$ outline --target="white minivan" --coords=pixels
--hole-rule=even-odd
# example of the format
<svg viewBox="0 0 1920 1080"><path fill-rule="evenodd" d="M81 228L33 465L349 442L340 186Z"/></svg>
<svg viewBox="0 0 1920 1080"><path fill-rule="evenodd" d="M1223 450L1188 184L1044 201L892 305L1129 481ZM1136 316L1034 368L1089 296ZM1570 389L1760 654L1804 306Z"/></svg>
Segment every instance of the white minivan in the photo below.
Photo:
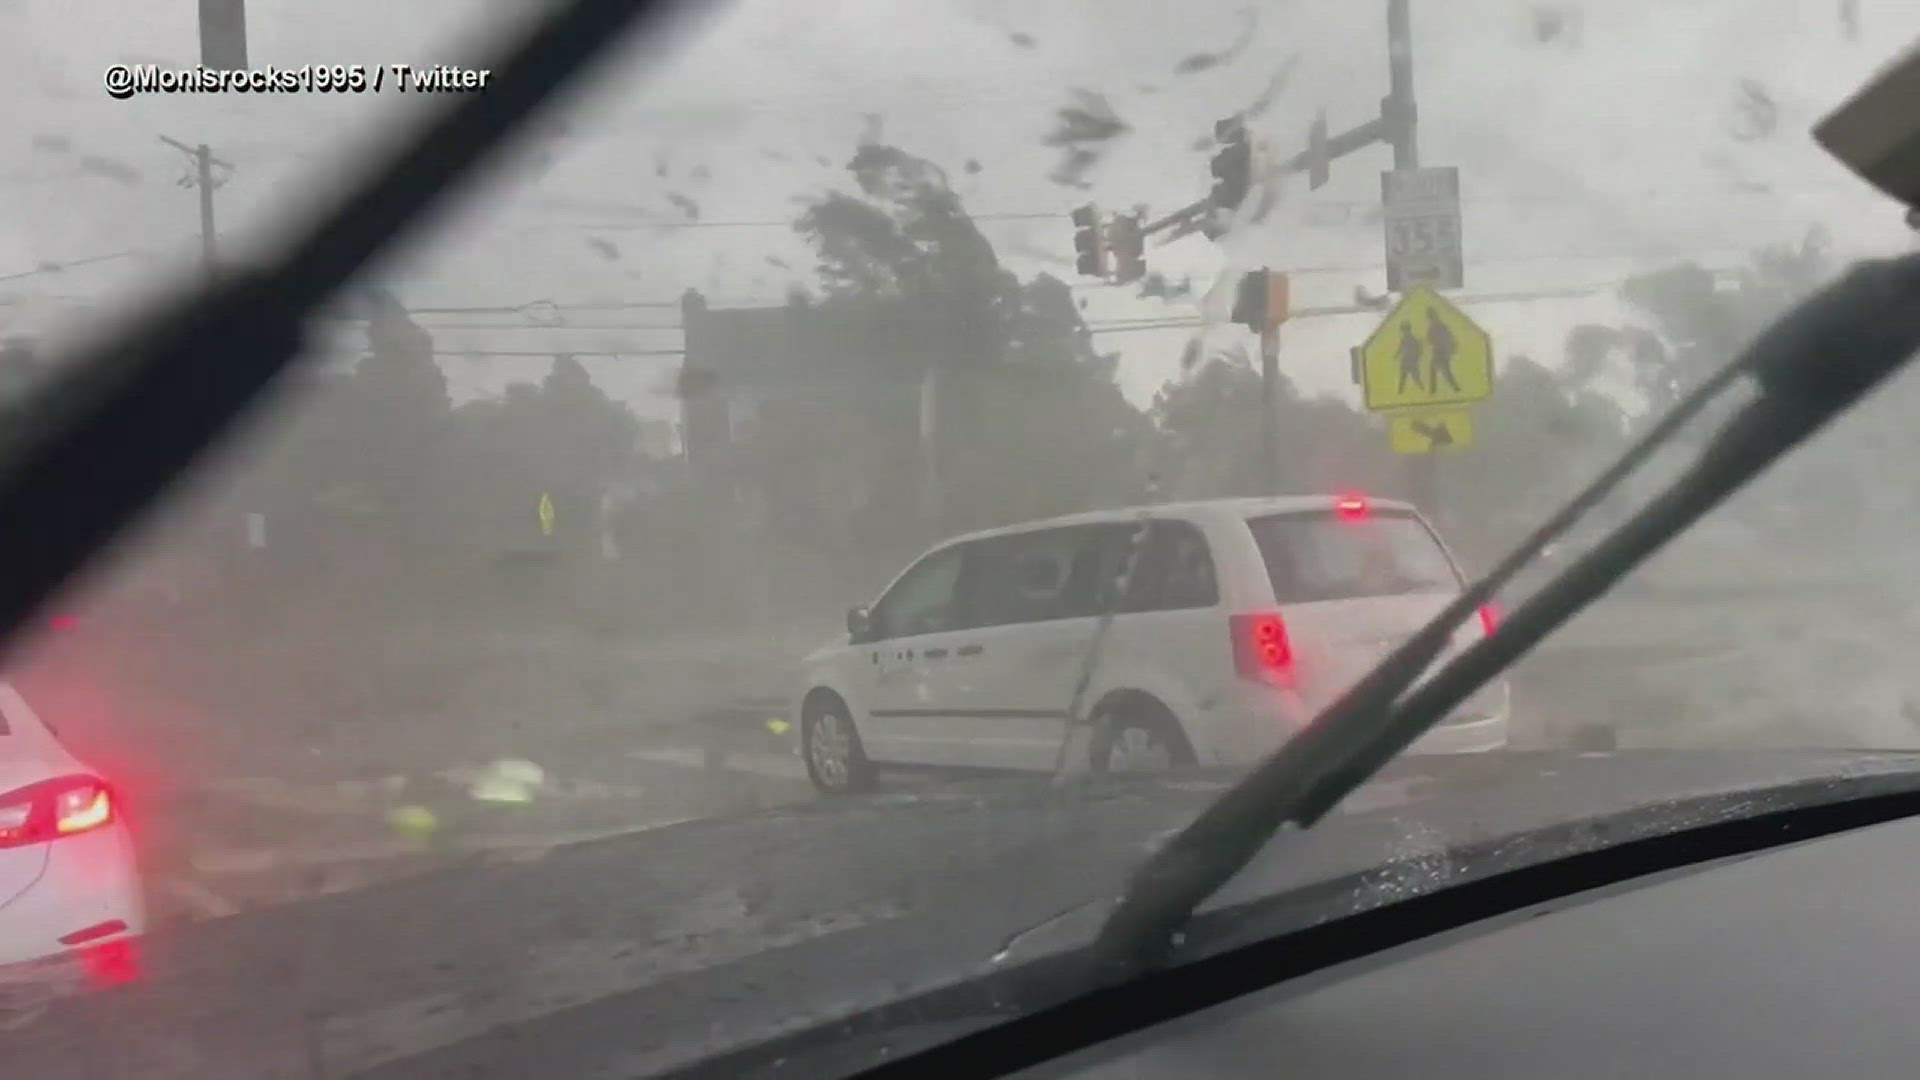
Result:
<svg viewBox="0 0 1920 1080"><path fill-rule="evenodd" d="M1203 501L1083 514L967 535L936 546L896 577L872 606L848 612L848 636L808 656L796 724L800 751L813 784L829 794L863 789L881 768L898 766L1053 771L1067 765L1101 771L1198 765L1249 765L1263 758L1455 596L1464 584L1458 565L1426 521L1408 504L1351 494ZM1410 753L1478 752L1502 748L1507 742L1509 691L1504 682L1484 689L1410 748ZM1103 612L1114 612L1080 702L1106 737L1083 744L1088 762L1063 762L1071 710ZM1494 628L1491 608L1458 633L1455 652Z"/></svg>

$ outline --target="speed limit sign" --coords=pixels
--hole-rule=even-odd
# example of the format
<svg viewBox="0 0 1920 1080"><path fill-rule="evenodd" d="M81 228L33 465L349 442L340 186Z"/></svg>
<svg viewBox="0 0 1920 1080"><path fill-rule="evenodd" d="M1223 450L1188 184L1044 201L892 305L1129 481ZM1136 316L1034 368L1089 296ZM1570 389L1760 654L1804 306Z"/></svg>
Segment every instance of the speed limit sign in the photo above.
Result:
<svg viewBox="0 0 1920 1080"><path fill-rule="evenodd" d="M1388 290L1401 293L1418 284L1449 290L1463 286L1463 256L1461 239L1458 167L1433 167L1382 172L1382 194Z"/></svg>

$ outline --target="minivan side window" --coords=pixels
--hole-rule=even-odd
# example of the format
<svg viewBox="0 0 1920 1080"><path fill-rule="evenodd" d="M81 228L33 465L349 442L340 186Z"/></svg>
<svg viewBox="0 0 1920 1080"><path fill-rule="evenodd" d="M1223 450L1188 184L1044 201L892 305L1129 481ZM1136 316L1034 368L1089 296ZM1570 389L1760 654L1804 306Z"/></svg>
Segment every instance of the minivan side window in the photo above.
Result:
<svg viewBox="0 0 1920 1080"><path fill-rule="evenodd" d="M1208 542L1198 528L1187 522L1162 521L1155 523L1146 554L1140 599L1144 610L1181 610L1213 607L1219 603L1218 583Z"/></svg>
<svg viewBox="0 0 1920 1080"><path fill-rule="evenodd" d="M969 572L970 626L995 626L1093 615L1098 609L1101 526L1071 526L989 538L970 545L972 566Z"/></svg>
<svg viewBox="0 0 1920 1080"><path fill-rule="evenodd" d="M1187 521L1155 520L1148 523L1148 532L1125 600L1116 610L1130 613L1208 608L1219 604L1218 582L1210 549L1202 531ZM1103 543L1103 579L1115 583L1127 565L1140 527L1136 524L1108 526Z"/></svg>
<svg viewBox="0 0 1920 1080"><path fill-rule="evenodd" d="M940 632L959 628L959 581L964 559L962 547L954 546L928 554L901 576L873 608L870 617L875 638L882 639Z"/></svg>

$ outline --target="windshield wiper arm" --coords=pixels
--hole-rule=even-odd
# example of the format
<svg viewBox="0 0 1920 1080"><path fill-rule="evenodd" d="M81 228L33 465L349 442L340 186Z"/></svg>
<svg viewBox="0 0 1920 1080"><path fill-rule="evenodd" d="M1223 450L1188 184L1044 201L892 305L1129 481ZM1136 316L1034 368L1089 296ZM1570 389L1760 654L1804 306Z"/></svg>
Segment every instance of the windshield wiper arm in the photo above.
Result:
<svg viewBox="0 0 1920 1080"><path fill-rule="evenodd" d="M1424 627L1139 867L1100 932L1094 951L1103 978L1124 978L1163 960L1190 913L1240 870L1280 827L1309 827L1466 698L1673 537L1903 366L1920 346L1920 255L1863 263L1794 309L1665 417L1605 473ZM1499 630L1463 652L1422 684L1418 682L1458 625L1552 540L1664 443L1714 396L1745 374L1752 376L1760 394L1727 424L1683 476L1510 615Z"/></svg>
<svg viewBox="0 0 1920 1080"><path fill-rule="evenodd" d="M463 99L287 247L281 256L169 307L56 368L60 374L22 403L18 414L32 418L33 429L0 469L0 518L12 523L0 536L0 634L10 639L27 618L98 550L129 524L256 401L299 355L303 322L376 256L387 249L530 114L640 19L672 5L663 0L575 0L540 21L522 43L496 64L488 92Z"/></svg>

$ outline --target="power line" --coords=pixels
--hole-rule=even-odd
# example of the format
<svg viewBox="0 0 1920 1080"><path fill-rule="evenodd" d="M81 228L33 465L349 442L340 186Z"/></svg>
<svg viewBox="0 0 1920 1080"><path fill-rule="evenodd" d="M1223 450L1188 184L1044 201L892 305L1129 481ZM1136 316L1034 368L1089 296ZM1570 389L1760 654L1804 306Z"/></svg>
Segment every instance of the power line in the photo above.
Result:
<svg viewBox="0 0 1920 1080"><path fill-rule="evenodd" d="M0 281L8 281L61 272L77 267L123 258L148 256L150 252L135 250L130 250L60 262L49 261L42 263L37 269L0 276ZM7 298L7 302L17 302L16 298Z"/></svg>
<svg viewBox="0 0 1920 1080"><path fill-rule="evenodd" d="M552 360L562 356L619 359L644 357L684 356L684 349L602 350L574 349L517 350L478 349L434 349L432 356L461 359L507 357Z"/></svg>
<svg viewBox="0 0 1920 1080"><path fill-rule="evenodd" d="M1574 298L1600 295L1617 290L1624 281L1565 289L1478 294L1452 298L1462 304L1479 304ZM1196 318L1188 319L1172 318L1143 320L1115 320L1108 322L1087 324L1089 332L1103 334L1150 330L1189 329L1228 323L1212 323ZM1340 315L1365 314L1383 314L1386 308L1377 306L1353 304L1347 305L1295 308L1289 315L1289 320Z"/></svg>
<svg viewBox="0 0 1920 1080"><path fill-rule="evenodd" d="M585 231L664 230L715 228L774 228L791 229L796 225L793 219L696 220L674 221L565 222L513 225L501 225L502 230L523 231L536 231L559 228ZM1066 219L1069 215L1067 210L1053 212L1008 212L971 214L965 215L969 220L977 222Z"/></svg>
<svg viewBox="0 0 1920 1080"><path fill-rule="evenodd" d="M665 332L681 332L684 328L679 325L637 325L594 323L554 323L509 325L493 323L439 323L420 323L422 330L499 331L526 332L530 331Z"/></svg>
<svg viewBox="0 0 1920 1080"><path fill-rule="evenodd" d="M641 325L614 323L550 323L507 325L492 323L430 323L421 325L424 330L540 332L547 331L684 333L681 325ZM1456 298L1462 303L1499 303L1588 297L1616 291L1630 278L1563 288L1480 293ZM1154 315L1083 320L1083 325L1093 333L1110 333L1144 330L1192 328L1210 324L1196 316L1164 316ZM1386 308L1360 304L1296 307L1290 314L1291 319L1383 312ZM485 309L507 314L518 312L518 308ZM554 349L528 355L551 355ZM436 309L415 309L414 314ZM479 310L475 309L437 309L442 310Z"/></svg>

